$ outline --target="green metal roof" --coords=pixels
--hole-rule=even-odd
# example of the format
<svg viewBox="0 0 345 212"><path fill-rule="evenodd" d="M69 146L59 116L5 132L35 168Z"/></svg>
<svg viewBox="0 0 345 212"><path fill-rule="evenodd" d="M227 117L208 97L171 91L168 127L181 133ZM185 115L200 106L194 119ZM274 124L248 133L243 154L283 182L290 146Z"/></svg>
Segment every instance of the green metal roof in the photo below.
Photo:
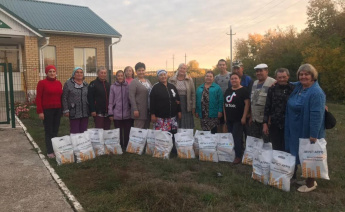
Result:
<svg viewBox="0 0 345 212"><path fill-rule="evenodd" d="M30 0L0 0L0 6L10 12L21 20L26 22L30 26L35 27L37 31L48 32L68 33L75 34L84 34L109 37L119 37L123 36L119 33L108 24L91 10L88 7L71 5L58 3Z"/></svg>

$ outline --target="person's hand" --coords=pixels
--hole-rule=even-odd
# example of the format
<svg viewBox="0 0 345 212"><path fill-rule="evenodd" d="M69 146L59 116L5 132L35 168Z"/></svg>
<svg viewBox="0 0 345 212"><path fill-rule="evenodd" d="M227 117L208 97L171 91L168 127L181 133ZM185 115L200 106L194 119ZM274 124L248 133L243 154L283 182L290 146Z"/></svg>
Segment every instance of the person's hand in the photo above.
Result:
<svg viewBox="0 0 345 212"><path fill-rule="evenodd" d="M69 112L65 113L64 114L65 117L69 117Z"/></svg>
<svg viewBox="0 0 345 212"><path fill-rule="evenodd" d="M242 117L241 122L242 125L245 125L246 123L246 117Z"/></svg>
<svg viewBox="0 0 345 212"><path fill-rule="evenodd" d="M310 141L311 143L315 143L317 140L317 138L310 137Z"/></svg>
<svg viewBox="0 0 345 212"><path fill-rule="evenodd" d="M251 125L253 121L251 115L249 118L248 124Z"/></svg>
<svg viewBox="0 0 345 212"><path fill-rule="evenodd" d="M223 116L222 112L218 112L218 118L221 118Z"/></svg>
<svg viewBox="0 0 345 212"><path fill-rule="evenodd" d="M96 112L91 112L91 116L95 117L97 115Z"/></svg>
<svg viewBox="0 0 345 212"><path fill-rule="evenodd" d="M135 111L133 112L134 118L139 118L139 111Z"/></svg>
<svg viewBox="0 0 345 212"><path fill-rule="evenodd" d="M263 133L266 135L270 134L269 133L269 131L267 123L264 123L263 126Z"/></svg>
<svg viewBox="0 0 345 212"><path fill-rule="evenodd" d="M114 117L113 116L109 116L109 118L112 122L114 119Z"/></svg>
<svg viewBox="0 0 345 212"><path fill-rule="evenodd" d="M154 123L157 121L156 117L153 113L151 116L151 122Z"/></svg>
<svg viewBox="0 0 345 212"><path fill-rule="evenodd" d="M39 113L38 115L40 120L44 120L44 114L43 113Z"/></svg>
<svg viewBox="0 0 345 212"><path fill-rule="evenodd" d="M182 117L182 113L180 112L178 112L178 119L180 119L181 121Z"/></svg>
<svg viewBox="0 0 345 212"><path fill-rule="evenodd" d="M325 109L328 113L328 106L326 104Z"/></svg>

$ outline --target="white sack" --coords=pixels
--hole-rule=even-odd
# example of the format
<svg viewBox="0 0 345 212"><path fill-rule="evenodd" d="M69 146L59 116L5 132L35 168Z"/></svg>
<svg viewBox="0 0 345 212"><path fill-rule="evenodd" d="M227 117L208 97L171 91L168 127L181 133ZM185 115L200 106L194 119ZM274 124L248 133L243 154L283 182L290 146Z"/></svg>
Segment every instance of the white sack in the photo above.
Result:
<svg viewBox="0 0 345 212"><path fill-rule="evenodd" d="M197 157L199 154L199 144L198 142L199 136L210 134L211 134L211 131L202 131L196 130L194 137L194 141L193 146L195 154Z"/></svg>
<svg viewBox="0 0 345 212"><path fill-rule="evenodd" d="M305 178L311 177L312 178L320 178L329 180L328 168L327 159L327 151L326 147L327 143L325 139L323 138L321 139L317 139L317 141L313 144L311 144L309 139L299 139L300 143L299 148L299 156L301 164L302 170L302 176Z"/></svg>
<svg viewBox="0 0 345 212"><path fill-rule="evenodd" d="M156 131L155 134L155 145L154 150L153 157L167 159L169 159L170 154L173 147L172 136L173 135L169 132L165 131Z"/></svg>
<svg viewBox="0 0 345 212"><path fill-rule="evenodd" d="M218 162L218 156L216 148L217 146L217 137L219 136L212 134L208 134L206 135L202 135L198 137L199 149L199 160L202 161Z"/></svg>
<svg viewBox="0 0 345 212"><path fill-rule="evenodd" d="M89 133L83 132L85 133L72 134L70 135L73 147L74 153L77 159L77 163L83 162L87 160L89 160L95 158L95 154L90 140L88 134Z"/></svg>
<svg viewBox="0 0 345 212"><path fill-rule="evenodd" d="M70 136L65 136L61 137L56 137L51 139L53 148L56 158L57 163L58 165L70 163L74 163L75 162L74 158L73 147L70 138Z"/></svg>
<svg viewBox="0 0 345 212"><path fill-rule="evenodd" d="M128 145L126 151L127 152L142 155L145 147L147 134L148 130L144 129L136 128L132 127L130 131L130 135Z"/></svg>
<svg viewBox="0 0 345 212"><path fill-rule="evenodd" d="M246 146L243 157L242 162L243 164L252 165L253 161L253 155L256 148L261 149L264 143L262 139L256 138L251 136L247 136L246 145Z"/></svg>
<svg viewBox="0 0 345 212"><path fill-rule="evenodd" d="M175 143L178 155L179 158L188 159L195 158L195 154L193 149L194 137L188 132L179 132L181 133L177 133L173 136L175 136Z"/></svg>
<svg viewBox="0 0 345 212"><path fill-rule="evenodd" d="M153 155L155 144L155 132L158 131L162 131L160 130L156 130L148 129L147 137L146 139L147 143L146 148L146 154L151 155Z"/></svg>
<svg viewBox="0 0 345 212"><path fill-rule="evenodd" d="M235 158L234 143L233 137L231 133L218 133L214 134L217 135L217 152L219 161L232 162L233 162Z"/></svg>
<svg viewBox="0 0 345 212"><path fill-rule="evenodd" d="M123 152L120 143L120 129L118 128L116 129L108 130L104 130L103 132L103 136L105 148L105 154L112 154L119 155L123 154Z"/></svg>
<svg viewBox="0 0 345 212"><path fill-rule="evenodd" d="M93 129L89 129L85 132L89 134L89 137L95 153L97 157L98 156L106 154L105 153L104 143L103 134L103 129L91 128Z"/></svg>
<svg viewBox="0 0 345 212"><path fill-rule="evenodd" d="M272 156L273 152L271 143L264 143L263 148L255 150L253 156L254 154L253 161L253 167L252 178L266 185L268 183L270 175L270 165L272 161Z"/></svg>
<svg viewBox="0 0 345 212"><path fill-rule="evenodd" d="M182 133L180 132L186 133L192 136L193 138L194 133L194 129L188 129L178 128L177 131L177 133Z"/></svg>

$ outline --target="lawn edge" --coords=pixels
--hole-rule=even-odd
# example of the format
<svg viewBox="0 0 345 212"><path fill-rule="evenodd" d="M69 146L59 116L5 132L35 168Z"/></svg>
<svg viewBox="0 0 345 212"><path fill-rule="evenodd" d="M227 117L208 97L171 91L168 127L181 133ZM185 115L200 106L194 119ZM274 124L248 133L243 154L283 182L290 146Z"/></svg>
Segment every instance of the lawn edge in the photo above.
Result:
<svg viewBox="0 0 345 212"><path fill-rule="evenodd" d="M37 144L27 130L25 126L17 116L15 116L16 119L21 126L27 138L37 151L37 153L46 167L50 173L52 177L62 191L68 199L70 201L68 201L71 205L76 211L85 211L82 206L79 202L74 196L61 179L54 169L49 163L46 158L45 155L43 155L41 150Z"/></svg>

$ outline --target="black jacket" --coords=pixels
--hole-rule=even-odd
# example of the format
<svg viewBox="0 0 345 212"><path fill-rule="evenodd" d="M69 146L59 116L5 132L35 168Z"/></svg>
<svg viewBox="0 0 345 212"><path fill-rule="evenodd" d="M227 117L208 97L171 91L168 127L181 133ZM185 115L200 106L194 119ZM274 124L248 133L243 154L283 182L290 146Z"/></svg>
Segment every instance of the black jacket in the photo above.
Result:
<svg viewBox="0 0 345 212"><path fill-rule="evenodd" d="M270 117L271 119L271 124L275 125L281 129L283 129L284 128L285 118L286 105L289 97L292 92L293 91L295 86L292 84L288 82L288 84L286 85L282 85L276 84L276 85L269 88L268 90L265 107L263 123L268 123L269 119Z"/></svg>
<svg viewBox="0 0 345 212"><path fill-rule="evenodd" d="M89 83L88 90L88 98L90 113L95 112L98 114L106 115L108 112L109 95L110 89L110 84L106 81L102 81L98 78Z"/></svg>
<svg viewBox="0 0 345 212"><path fill-rule="evenodd" d="M150 94L150 113L155 115L156 117L163 118L169 118L176 117L178 112L181 112L181 109L180 104L177 104L180 100L176 87L172 84L171 83L167 83L167 88L163 83L159 82L153 86L151 91Z"/></svg>

